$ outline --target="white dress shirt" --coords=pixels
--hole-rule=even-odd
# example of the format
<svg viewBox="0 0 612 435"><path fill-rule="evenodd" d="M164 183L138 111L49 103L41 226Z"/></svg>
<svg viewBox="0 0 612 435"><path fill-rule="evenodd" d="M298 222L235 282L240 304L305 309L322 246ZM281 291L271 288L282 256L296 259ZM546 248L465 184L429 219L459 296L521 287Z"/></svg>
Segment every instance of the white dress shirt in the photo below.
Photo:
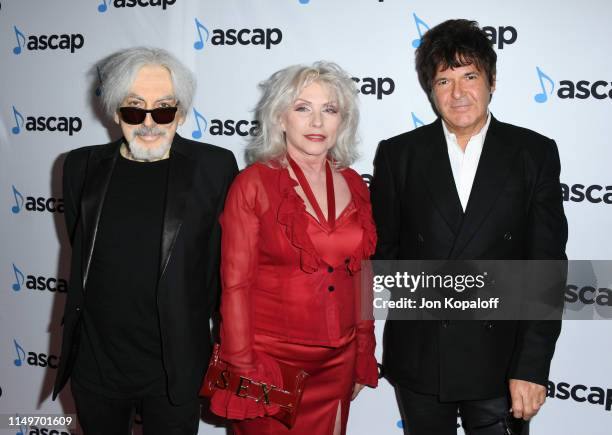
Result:
<svg viewBox="0 0 612 435"><path fill-rule="evenodd" d="M465 212L478 166L483 147L485 137L490 123L491 115L489 111L487 121L481 130L470 138L466 146L465 151L461 149L457 141L455 134L450 132L443 121L442 123L448 151L449 158L456 187L463 210Z"/></svg>

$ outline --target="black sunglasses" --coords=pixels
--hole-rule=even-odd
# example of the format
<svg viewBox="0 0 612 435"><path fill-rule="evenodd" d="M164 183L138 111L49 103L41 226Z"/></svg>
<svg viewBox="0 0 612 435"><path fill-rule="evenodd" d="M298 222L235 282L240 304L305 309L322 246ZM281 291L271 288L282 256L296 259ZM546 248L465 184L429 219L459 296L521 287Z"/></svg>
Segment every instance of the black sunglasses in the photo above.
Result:
<svg viewBox="0 0 612 435"><path fill-rule="evenodd" d="M147 110L133 107L120 107L119 111L121 115L121 119L128 124L135 125L142 124L146 117L147 113L150 113L154 122L158 124L167 124L173 122L177 111L177 107L165 107Z"/></svg>

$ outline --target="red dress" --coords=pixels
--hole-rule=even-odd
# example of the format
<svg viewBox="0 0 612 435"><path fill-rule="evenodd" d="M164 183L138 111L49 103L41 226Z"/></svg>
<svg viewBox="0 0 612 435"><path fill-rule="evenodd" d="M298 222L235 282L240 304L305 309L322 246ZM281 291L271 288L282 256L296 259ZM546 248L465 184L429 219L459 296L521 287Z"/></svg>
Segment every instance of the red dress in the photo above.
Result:
<svg viewBox="0 0 612 435"><path fill-rule="evenodd" d="M370 257L375 249L376 237L367 187L359 175L350 168L341 171L353 196L332 230L307 213L304 202L294 189L299 184L290 177L287 169L256 163L242 171L231 186L221 218L222 232L221 272L223 288L221 303L221 357L238 372L254 379L275 384L282 383L276 360L302 368L309 373L295 426L290 430L269 416L278 408L242 398L225 391L216 391L211 400L211 410L218 415L235 420L233 427L235 434L332 434L339 401L342 409L342 433L345 433L352 390L355 382L371 386L377 386L377 364L374 356L375 342L371 306L360 302L360 277L361 261Z"/></svg>

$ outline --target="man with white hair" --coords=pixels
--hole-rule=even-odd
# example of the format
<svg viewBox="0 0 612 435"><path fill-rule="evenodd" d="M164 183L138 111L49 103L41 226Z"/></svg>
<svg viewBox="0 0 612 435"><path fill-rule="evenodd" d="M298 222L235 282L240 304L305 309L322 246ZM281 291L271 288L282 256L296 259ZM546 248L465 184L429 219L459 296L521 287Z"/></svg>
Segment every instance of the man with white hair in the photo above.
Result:
<svg viewBox="0 0 612 435"><path fill-rule="evenodd" d="M228 188L237 171L236 159L229 150L181 138L175 131L189 111L195 89L195 80L191 72L169 53L160 49L139 47L118 52L106 58L100 66L103 84L101 98L105 111L121 127L123 137L112 143L82 148L69 152L64 162L63 185L66 223L72 246L71 275L65 309L62 352L53 395L57 395L70 378L80 423L86 435L130 434L135 411L142 417L144 434L197 434L200 413L198 392L211 352L209 320L218 296L218 273L220 234L218 220Z"/></svg>

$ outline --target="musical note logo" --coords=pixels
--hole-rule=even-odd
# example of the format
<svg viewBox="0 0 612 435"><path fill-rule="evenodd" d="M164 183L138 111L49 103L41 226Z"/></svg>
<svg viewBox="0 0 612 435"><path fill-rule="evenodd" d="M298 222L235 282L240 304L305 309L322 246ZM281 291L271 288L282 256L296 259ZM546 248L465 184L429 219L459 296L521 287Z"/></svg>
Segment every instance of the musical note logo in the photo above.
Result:
<svg viewBox="0 0 612 435"><path fill-rule="evenodd" d="M95 95L99 97L101 94L102 82L102 78L99 66L96 66L96 69L99 83L98 87L95 90Z"/></svg>
<svg viewBox="0 0 612 435"><path fill-rule="evenodd" d="M15 433L17 434L15 435L27 435L27 431L28 427L27 425L25 426L20 423L19 426L19 431ZM19 418L19 414L15 414L15 416L18 420Z"/></svg>
<svg viewBox="0 0 612 435"><path fill-rule="evenodd" d="M18 269L14 263L12 264L15 277L15 283L13 283L12 288L15 291L20 291L21 287L24 282L25 278L24 274Z"/></svg>
<svg viewBox="0 0 612 435"><path fill-rule="evenodd" d="M15 106L12 106L14 118L15 120L15 125L12 129L12 133L15 134L19 134L21 130L21 128L20 128L24 123L24 118L19 111L16 110Z"/></svg>
<svg viewBox="0 0 612 435"><path fill-rule="evenodd" d="M108 8L106 0L102 0L102 3L98 5L97 10L98 8L98 12L102 13L106 12ZM108 0L110 4L110 2L112 0Z"/></svg>
<svg viewBox="0 0 612 435"><path fill-rule="evenodd" d="M25 46L26 40L25 35L15 26L14 25L14 30L17 43L17 46L13 48L13 52L15 55L19 55L22 51L22 47Z"/></svg>
<svg viewBox="0 0 612 435"><path fill-rule="evenodd" d="M193 109L193 113L196 120L197 125L197 129L193 130L192 133L192 138L195 139L200 139L202 136L202 130L206 131L207 127L207 121L205 117L201 114L194 108ZM203 122L203 130L201 125L200 124L200 120L204 121Z"/></svg>
<svg viewBox="0 0 612 435"><path fill-rule="evenodd" d="M415 39L412 41L412 45L414 48L418 48L420 46L422 37L426 30L429 30L430 28L425 22L414 13L413 14L413 15L418 34L419 34L419 38Z"/></svg>
<svg viewBox="0 0 612 435"><path fill-rule="evenodd" d="M548 94L552 95L554 88L554 81L547 75L536 65L536 68L542 92L534 95L534 100L538 103L545 103L548 99ZM550 92L547 93L544 81L548 82L550 85Z"/></svg>
<svg viewBox="0 0 612 435"><path fill-rule="evenodd" d="M22 194L16 189L14 185L12 185L13 195L14 195L15 203L11 208L12 213L15 214L19 213L21 210L24 202L24 198Z"/></svg>
<svg viewBox="0 0 612 435"><path fill-rule="evenodd" d="M25 359L26 353L25 355L25 350L20 346L18 342L14 339L14 344L17 356L17 357L14 361L14 365L18 367L20 367Z"/></svg>
<svg viewBox="0 0 612 435"><path fill-rule="evenodd" d="M416 113L412 112L411 113L413 124L415 129L419 127L424 125L424 122L419 119L415 114Z"/></svg>
<svg viewBox="0 0 612 435"><path fill-rule="evenodd" d="M209 37L209 32L207 28L196 18L195 17L195 22L196 28L199 38L199 40L195 41L193 45L195 50L202 50L204 46L204 44L208 41ZM203 38L201 30L203 30L205 34L205 38Z"/></svg>
<svg viewBox="0 0 612 435"><path fill-rule="evenodd" d="M310 0L299 0L299 3L304 5L309 4Z"/></svg>

